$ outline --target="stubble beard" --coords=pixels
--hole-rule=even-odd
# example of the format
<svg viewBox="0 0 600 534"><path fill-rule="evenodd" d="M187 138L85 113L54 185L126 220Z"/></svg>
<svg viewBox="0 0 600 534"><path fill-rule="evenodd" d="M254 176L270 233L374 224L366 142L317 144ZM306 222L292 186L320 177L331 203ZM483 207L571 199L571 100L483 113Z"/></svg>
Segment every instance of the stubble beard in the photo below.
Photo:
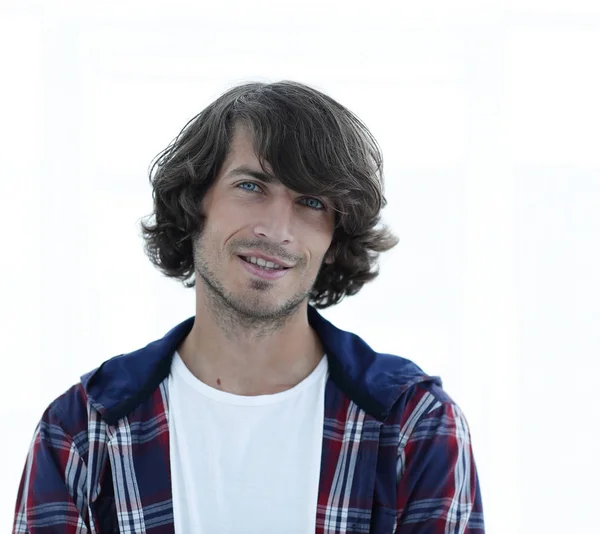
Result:
<svg viewBox="0 0 600 534"><path fill-rule="evenodd" d="M222 281L211 266L209 259L218 257L219 251L212 251L206 248L201 236L196 242L194 249L194 258L196 277L196 283L202 283L205 289L204 294L207 308L224 330L232 335L239 330L251 331L256 335L261 336L269 334L282 328L288 319L294 315L309 297L316 279L312 280L307 288L303 288L291 297L279 304L275 302L269 303L263 302L270 297L264 294L272 289L273 283L265 280L251 279L247 290L241 295L237 295L227 290Z"/></svg>

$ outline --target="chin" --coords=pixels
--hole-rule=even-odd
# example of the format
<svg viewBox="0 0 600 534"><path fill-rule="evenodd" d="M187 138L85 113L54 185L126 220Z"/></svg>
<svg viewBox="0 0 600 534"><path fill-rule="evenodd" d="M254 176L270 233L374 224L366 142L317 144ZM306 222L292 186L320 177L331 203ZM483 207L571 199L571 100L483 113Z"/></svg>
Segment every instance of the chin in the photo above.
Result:
<svg viewBox="0 0 600 534"><path fill-rule="evenodd" d="M239 314L250 319L262 320L279 319L287 316L295 312L304 299L296 299L274 298L274 296L260 295L254 294L246 295L230 300L229 304Z"/></svg>

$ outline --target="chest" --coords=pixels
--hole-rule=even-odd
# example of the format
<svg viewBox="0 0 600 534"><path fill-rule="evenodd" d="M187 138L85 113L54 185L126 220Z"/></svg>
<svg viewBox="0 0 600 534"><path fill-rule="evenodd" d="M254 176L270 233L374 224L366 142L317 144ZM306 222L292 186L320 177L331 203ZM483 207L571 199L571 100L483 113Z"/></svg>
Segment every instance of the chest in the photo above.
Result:
<svg viewBox="0 0 600 534"><path fill-rule="evenodd" d="M98 532L119 532L161 534L189 531L201 517L206 525L217 525L220 517L228 517L229 524L234 525L267 517L274 532L281 532L280 524L285 522L285 509L296 503L294 522L290 517L286 532L294 532L288 526L301 521L317 534L367 533L380 534L393 532L395 521L395 477L397 441L394 445L394 431L361 410L353 403L342 397L337 402L327 401L321 417L301 439L296 435L285 438L286 430L293 432L294 425L272 427L267 437L253 443L244 434L229 433L228 453L209 441L193 449L171 431L167 409L159 415L138 414L139 420L125 419L110 429L100 481L101 490L90 505L90 517ZM193 509L178 529L177 510ZM213 456L196 464L189 459L196 453ZM266 449L262 455L255 454L262 444ZM228 458L232 458L231 466L221 469ZM209 531L202 526L193 532ZM288 449L278 454L277 446Z"/></svg>
<svg viewBox="0 0 600 534"><path fill-rule="evenodd" d="M173 520L176 532L262 534L266 532L285 532L289 534L302 534L315 531L323 439L324 393L319 382L312 387L263 397L242 398L216 391L223 399L219 400L182 387L170 387L169 424L170 469L172 493Z"/></svg>

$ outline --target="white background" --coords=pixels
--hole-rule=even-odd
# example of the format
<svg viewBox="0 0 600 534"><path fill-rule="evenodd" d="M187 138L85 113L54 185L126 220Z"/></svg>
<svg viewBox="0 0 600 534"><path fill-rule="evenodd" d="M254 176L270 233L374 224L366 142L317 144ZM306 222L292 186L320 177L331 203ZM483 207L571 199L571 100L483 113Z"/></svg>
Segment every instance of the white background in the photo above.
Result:
<svg viewBox="0 0 600 534"><path fill-rule="evenodd" d="M142 347L194 313L194 293L157 272L143 254L138 222L153 209L147 172L150 161L195 114L231 86L241 82L292 79L315 86L353 110L366 122L383 148L388 202L383 218L401 238L398 246L383 257L379 279L324 315L341 327L356 331L376 348L412 359L430 374L439 375L469 420L482 489L487 532L494 534L589 532L596 523L600 491L597 384L600 347L600 5L596 0L491 2L487 0L364 2L226 2L208 6L203 2L22 1L2 4L0 27L0 177L2 386L0 390L0 531L10 531L19 478L33 430L46 405L85 373L111 356Z"/></svg>

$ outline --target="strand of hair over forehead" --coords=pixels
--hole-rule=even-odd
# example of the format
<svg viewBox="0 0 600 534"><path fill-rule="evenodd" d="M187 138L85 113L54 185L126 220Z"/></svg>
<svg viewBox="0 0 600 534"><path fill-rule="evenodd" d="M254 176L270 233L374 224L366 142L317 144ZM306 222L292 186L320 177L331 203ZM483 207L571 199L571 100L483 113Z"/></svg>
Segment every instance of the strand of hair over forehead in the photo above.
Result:
<svg viewBox="0 0 600 534"><path fill-rule="evenodd" d="M367 183L362 185L371 189L371 196L376 203L375 210L379 211L385 206L386 201L383 195L384 187L382 174L383 168L383 157L379 146L376 140L362 120L356 115L338 102L317 90L296 82L285 81L272 84L250 83L230 90L239 92L235 98L235 108L242 112L238 116L245 118L245 122L252 124L254 119L258 119L262 126L262 133L268 135L264 144L268 145L268 138L271 134L272 126L268 107L263 108L268 113L263 113L254 106L263 104L261 97L268 93L277 96L299 94L315 104L322 110L329 110L333 107L341 113L326 112L326 117L334 122L347 158L342 158L339 153L330 151L327 155L335 157L334 166L339 168L342 175L351 173L352 169L348 168L346 161L352 160L356 150L362 151L363 161L370 161L371 166ZM321 133L327 137L331 134L324 128ZM355 147L349 144L350 138L355 141ZM250 107L249 113L241 108ZM354 135L348 136L347 131L352 131ZM345 124L341 117L347 120ZM240 101L244 103L239 107ZM275 116L275 121L280 118Z"/></svg>

